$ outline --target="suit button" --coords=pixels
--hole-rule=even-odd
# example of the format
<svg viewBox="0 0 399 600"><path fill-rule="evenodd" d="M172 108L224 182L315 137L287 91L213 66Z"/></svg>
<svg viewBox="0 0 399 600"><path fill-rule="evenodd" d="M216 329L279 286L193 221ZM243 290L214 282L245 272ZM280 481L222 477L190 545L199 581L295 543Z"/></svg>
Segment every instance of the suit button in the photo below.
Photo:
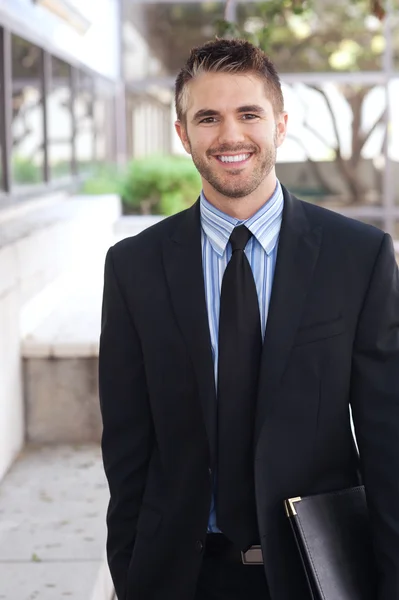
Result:
<svg viewBox="0 0 399 600"><path fill-rule="evenodd" d="M212 470L210 467L208 470L210 476L212 476Z"/></svg>
<svg viewBox="0 0 399 600"><path fill-rule="evenodd" d="M201 540L197 540L195 546L197 552L200 553L203 551L203 542Z"/></svg>

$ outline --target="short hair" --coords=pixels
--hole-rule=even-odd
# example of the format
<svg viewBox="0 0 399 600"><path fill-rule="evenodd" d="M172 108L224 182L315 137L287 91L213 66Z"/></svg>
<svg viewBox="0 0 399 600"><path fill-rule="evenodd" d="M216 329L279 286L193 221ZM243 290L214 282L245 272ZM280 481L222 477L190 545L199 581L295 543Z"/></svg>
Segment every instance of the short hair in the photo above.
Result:
<svg viewBox="0 0 399 600"><path fill-rule="evenodd" d="M284 111L284 102L279 75L272 61L263 51L246 40L234 39L221 39L217 38L191 50L190 55L185 65L180 71L176 79L175 88L175 106L178 119L184 123L187 110L188 94L188 83L197 76L205 72L234 73L234 74L251 73L264 81L267 95L273 106L274 113L278 114Z"/></svg>

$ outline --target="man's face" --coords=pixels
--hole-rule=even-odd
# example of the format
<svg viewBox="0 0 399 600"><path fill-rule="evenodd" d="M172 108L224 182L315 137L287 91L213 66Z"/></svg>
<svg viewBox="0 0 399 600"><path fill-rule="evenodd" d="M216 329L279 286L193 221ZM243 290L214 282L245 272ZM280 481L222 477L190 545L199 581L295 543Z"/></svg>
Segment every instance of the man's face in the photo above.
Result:
<svg viewBox="0 0 399 600"><path fill-rule="evenodd" d="M249 195L256 190L274 169L277 148L285 138L287 115L283 113L275 117L271 103L266 95L264 82L250 74L204 73L189 83L186 125L176 122L176 129L186 151L191 154L194 163L202 177L205 190L207 181L218 193L231 198L241 198Z"/></svg>

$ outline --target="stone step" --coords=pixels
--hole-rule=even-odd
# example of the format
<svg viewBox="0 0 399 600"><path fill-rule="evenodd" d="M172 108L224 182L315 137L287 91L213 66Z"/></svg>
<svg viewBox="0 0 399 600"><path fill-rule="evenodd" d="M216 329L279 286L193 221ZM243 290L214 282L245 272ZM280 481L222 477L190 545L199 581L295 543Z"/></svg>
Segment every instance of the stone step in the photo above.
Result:
<svg viewBox="0 0 399 600"><path fill-rule="evenodd" d="M101 421L98 392L98 345L100 331L103 263L101 267L94 265L89 273L74 273L60 282L60 289L52 292L53 309L31 330L27 332L21 343L26 416L26 432L28 441L35 443L86 443L99 442L101 434ZM39 304L43 307L45 300L41 297Z"/></svg>
<svg viewBox="0 0 399 600"><path fill-rule="evenodd" d="M22 334L21 351L22 355L26 413L27 441L35 443L84 443L99 442L101 435L101 420L98 395L98 359L104 263L107 246L90 257L90 263L86 262L71 272L66 273L44 289L25 307L21 323ZM149 215L148 217L125 217L116 222L112 243L139 232L163 218Z"/></svg>
<svg viewBox="0 0 399 600"><path fill-rule="evenodd" d="M98 445L80 446L26 446L0 485L0 599L5 600L62 600L113 600L114 590L105 557L105 544L106 538L105 517L108 500L108 489L102 465L100 450Z"/></svg>

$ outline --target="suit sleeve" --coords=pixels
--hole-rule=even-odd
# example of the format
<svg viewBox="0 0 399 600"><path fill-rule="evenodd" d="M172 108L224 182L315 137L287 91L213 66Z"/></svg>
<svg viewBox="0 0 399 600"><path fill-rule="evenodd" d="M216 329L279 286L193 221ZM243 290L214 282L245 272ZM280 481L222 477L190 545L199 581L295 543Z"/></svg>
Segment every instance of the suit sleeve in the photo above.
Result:
<svg viewBox="0 0 399 600"><path fill-rule="evenodd" d="M370 512L373 539L380 577L378 600L391 600L399 597L399 277L391 237L385 234L380 246L359 320L354 344L351 400L356 436L359 448L361 466Z"/></svg>
<svg viewBox="0 0 399 600"><path fill-rule="evenodd" d="M118 598L124 600L126 593L128 568L134 546L136 525L147 475L148 464L153 444L153 429L149 405L141 345L116 274L113 256L113 247L107 253L105 264L104 284L99 359L99 386L100 404L103 424L102 447L104 467L110 490L110 499L107 515L107 556L111 574Z"/></svg>

